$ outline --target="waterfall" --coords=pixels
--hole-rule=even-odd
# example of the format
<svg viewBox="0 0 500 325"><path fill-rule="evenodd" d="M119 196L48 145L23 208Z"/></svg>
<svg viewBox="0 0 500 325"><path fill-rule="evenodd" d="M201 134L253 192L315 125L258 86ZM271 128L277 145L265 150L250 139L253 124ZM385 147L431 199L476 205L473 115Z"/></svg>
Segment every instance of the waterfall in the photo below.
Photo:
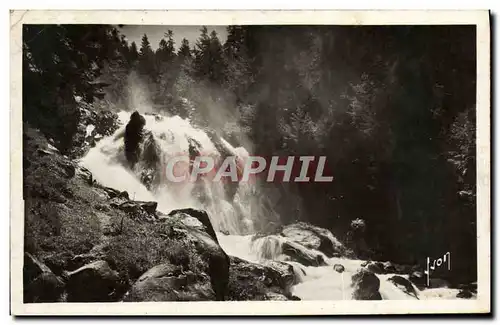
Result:
<svg viewBox="0 0 500 325"><path fill-rule="evenodd" d="M123 139L125 128L130 116L130 112L119 112L119 120L121 126L114 135L103 139L82 158L81 164L92 172L96 180L104 185L122 190L126 190L132 199L141 200L157 201L159 211L166 213L174 209L192 207L206 210L209 214L215 230L232 234L242 234L254 231L252 216L251 200L247 195L252 192L251 184L240 185L231 203L225 196L225 185L221 182L212 182L201 180L197 182L189 180L177 183L173 182L166 182L165 174L166 162L174 156L189 156L190 142L195 143L200 153L221 160L221 154L210 138L204 131L194 128L188 121L177 116L168 117L155 114L147 114L143 115L146 121L145 132L145 140L141 147L142 157L133 169L129 168L125 157ZM228 151L237 155L249 155L244 148L235 148L222 138L220 145L224 146ZM155 188L148 188L140 179L146 173L152 173L156 181ZM155 154L156 150L159 161L151 166L151 156Z"/></svg>
<svg viewBox="0 0 500 325"><path fill-rule="evenodd" d="M305 300L333 300L352 299L351 276L360 268L363 261L344 258L325 258L326 266L305 266L297 262L290 261L282 252L282 245L285 239L279 235L263 236L255 236L257 224L262 224L262 216L267 211L255 198L258 189L251 183L239 184L232 199L227 199L225 183L208 181L175 183L166 181L165 174L165 162L177 155L189 155L190 144L196 146L200 153L220 159L226 154L234 155L243 158L248 157L248 151L242 147L235 148L223 138L216 141L203 130L193 127L188 120L175 116L168 117L155 114L145 114L145 140L141 146L142 157L132 170L125 157L123 137L131 112L119 112L119 120L121 127L111 136L102 138L81 160L79 163L91 171L95 180L103 185L128 192L130 197L136 200L153 201L158 202L158 210L166 214L172 210L184 208L199 208L207 211L222 247L228 254L257 263L267 260L280 260L292 265L295 273L300 282L292 288L293 294ZM390 275L379 276L381 281L380 292L384 299L416 299L404 293L388 280ZM448 299L457 294L455 290L444 288L420 291L421 299ZM345 267L345 272L338 273L332 268L337 262Z"/></svg>

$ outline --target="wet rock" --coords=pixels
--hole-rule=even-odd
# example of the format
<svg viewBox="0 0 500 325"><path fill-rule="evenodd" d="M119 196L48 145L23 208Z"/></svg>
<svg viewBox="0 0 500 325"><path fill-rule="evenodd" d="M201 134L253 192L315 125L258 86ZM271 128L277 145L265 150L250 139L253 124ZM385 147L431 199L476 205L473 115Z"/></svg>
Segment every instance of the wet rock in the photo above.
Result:
<svg viewBox="0 0 500 325"><path fill-rule="evenodd" d="M289 300L291 287L298 282L293 269L293 266L283 262L272 261L262 264L253 263L236 257L230 257L231 262L230 275L231 280L229 286L229 298L232 300ZM276 299L268 299L273 296Z"/></svg>
<svg viewBox="0 0 500 325"><path fill-rule="evenodd" d="M381 264L383 264L383 269L384 273L388 274L395 273L396 273L396 269L394 265L391 262L387 261Z"/></svg>
<svg viewBox="0 0 500 325"><path fill-rule="evenodd" d="M25 303L44 302L59 302L64 289L64 282L58 277L44 264L32 255L29 253L25 253L24 257L23 276L23 300Z"/></svg>
<svg viewBox="0 0 500 325"><path fill-rule="evenodd" d="M290 257L292 261L298 262L306 266L322 266L327 265L322 255L315 252L305 247L300 244L293 242L285 241L287 242L283 242L281 246L283 254L284 254Z"/></svg>
<svg viewBox="0 0 500 325"><path fill-rule="evenodd" d="M190 271L182 272L180 267L167 263L153 267L141 276L134 284L124 297L124 302L159 301L204 301L215 300L216 296L211 286L209 276L204 273L196 274Z"/></svg>
<svg viewBox="0 0 500 325"><path fill-rule="evenodd" d="M70 272L66 275L68 279L66 289L68 296L67 298L69 302L103 302L112 301L116 299L113 294L121 286L119 276L117 272L111 269L107 262L102 260L99 260L86 265L74 271Z"/></svg>
<svg viewBox="0 0 500 325"><path fill-rule="evenodd" d="M336 272L341 273L345 271L345 269L343 265L339 264L335 264L334 267L333 267Z"/></svg>
<svg viewBox="0 0 500 325"><path fill-rule="evenodd" d="M202 258L208 265L208 272L212 286L213 291L215 292L216 300L225 300L229 278L229 263L230 265L229 257L219 245L217 241L205 231L201 231L194 229L189 229L188 234Z"/></svg>
<svg viewBox="0 0 500 325"><path fill-rule="evenodd" d="M366 269L374 273L379 274L385 274L384 265L382 262L370 262L366 267Z"/></svg>
<svg viewBox="0 0 500 325"><path fill-rule="evenodd" d="M335 257L344 256L346 249L343 244L338 241L329 230L311 225L303 222L299 222L283 227L281 232L282 236L286 237L291 241L298 243L310 249L314 249L323 252L328 257Z"/></svg>
<svg viewBox="0 0 500 325"><path fill-rule="evenodd" d="M409 276L409 280L416 286L421 290L427 287L427 278L425 274L423 272L419 271L413 271Z"/></svg>
<svg viewBox="0 0 500 325"><path fill-rule="evenodd" d="M361 267L366 267L370 262L371 261L366 261L360 264Z"/></svg>
<svg viewBox="0 0 500 325"><path fill-rule="evenodd" d="M124 139L125 155L127 160L130 164L132 169L138 161L141 154L140 144L143 140L144 127L146 123L145 118L136 111L131 114L130 119L125 129Z"/></svg>
<svg viewBox="0 0 500 325"><path fill-rule="evenodd" d="M170 225L169 229L171 229L170 234L166 235L170 238L173 237L183 238L190 241L194 246L198 254L204 262L207 267L206 273L210 276L211 285L217 300L224 300L227 294L227 289L229 278L229 258L219 244L214 230L206 211L188 208L171 211L166 217L162 216L161 221L163 224Z"/></svg>
<svg viewBox="0 0 500 325"><path fill-rule="evenodd" d="M448 281L439 278L433 277L432 272L429 278L429 280L425 273L421 271L415 271L410 274L409 279L416 287L420 290L428 288L443 288L450 287L450 285Z"/></svg>
<svg viewBox="0 0 500 325"><path fill-rule="evenodd" d="M400 274L410 274L412 271L412 266L408 265L394 264L395 272L393 273Z"/></svg>
<svg viewBox="0 0 500 325"><path fill-rule="evenodd" d="M196 218L204 226L207 233L211 236L214 241L218 244L218 240L216 234L212 225L210 221L210 219L206 211L191 208L188 208L184 209L180 209L171 211L168 215L170 216L181 215L185 215Z"/></svg>
<svg viewBox="0 0 500 325"><path fill-rule="evenodd" d="M398 287L404 292L409 295L414 297L419 300L417 292L410 281L407 279L401 276L395 275L387 280L391 282Z"/></svg>
<svg viewBox="0 0 500 325"><path fill-rule="evenodd" d="M273 278L274 279L273 284L278 286L286 291L288 291L292 286L297 284L300 282L300 278L296 274L295 269L294 271L294 266L285 262L277 261L267 261L263 264L269 268Z"/></svg>
<svg viewBox="0 0 500 325"><path fill-rule="evenodd" d="M382 300L379 290L380 286L380 280L376 275L365 268L360 268L356 273L352 275L351 280L352 281L351 286L354 288L352 296L354 300Z"/></svg>
<svg viewBox="0 0 500 325"><path fill-rule="evenodd" d="M457 298L464 299L470 299L476 296L471 292L472 291L461 289L456 296Z"/></svg>

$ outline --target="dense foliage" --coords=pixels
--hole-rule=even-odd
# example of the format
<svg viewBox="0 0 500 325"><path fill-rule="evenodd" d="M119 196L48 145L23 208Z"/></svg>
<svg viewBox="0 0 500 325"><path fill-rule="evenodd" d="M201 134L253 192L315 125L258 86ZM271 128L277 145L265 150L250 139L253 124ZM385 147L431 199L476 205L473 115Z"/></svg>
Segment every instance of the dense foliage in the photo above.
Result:
<svg viewBox="0 0 500 325"><path fill-rule="evenodd" d="M270 205L283 224L298 219L326 227L348 240L356 240L352 226L354 220L362 220L364 245L355 245L360 256L411 263L425 263L426 256L439 257L449 250L454 259L453 270L458 277L475 278L476 267L475 132L476 44L475 27L465 26L230 26L225 43L203 26L193 48L186 39L175 45L172 31L167 31L157 50L153 50L146 34L139 46L128 42L111 26L37 26L24 27L24 109L25 119L59 141L62 148L71 144L71 136L78 119L74 95L91 102L103 83L108 105L132 110L146 104L154 110L188 117L199 126L213 129L235 145L243 145L257 155L327 155L328 170L334 178L334 183L262 184L262 194L274 201Z"/></svg>

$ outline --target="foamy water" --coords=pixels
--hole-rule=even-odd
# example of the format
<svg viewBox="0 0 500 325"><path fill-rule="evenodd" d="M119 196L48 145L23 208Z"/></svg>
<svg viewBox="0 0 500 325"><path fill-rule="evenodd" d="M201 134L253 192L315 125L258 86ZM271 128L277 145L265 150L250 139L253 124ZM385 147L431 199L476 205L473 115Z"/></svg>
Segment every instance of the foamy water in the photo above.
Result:
<svg viewBox="0 0 500 325"><path fill-rule="evenodd" d="M255 220L261 208L252 201L254 189L251 184L240 185L232 204L224 199L224 189L222 183L205 184L204 190L209 198L208 203L201 203L192 194L193 184L188 183L181 186L170 183L163 183L153 191L148 190L140 181L139 170L130 170L126 161L123 148L123 134L130 117L130 112L119 112L121 126L113 136L104 138L81 159L80 163L91 171L95 179L103 185L123 191L127 191L132 199L158 202L158 209L165 213L177 208L193 207L207 210L218 237L220 244L227 254L260 264L267 260L281 260L293 265L296 275L302 281L291 289L293 294L305 300L352 300L351 276L360 268L363 261L340 258L324 258L328 265L319 267L307 267L297 262L292 262L282 254L281 245L285 239L280 236L269 236L252 240ZM166 159L180 153L188 153L189 138L196 140L204 153L220 154L206 133L193 127L188 121L177 116L171 117L156 117L152 115L144 115L146 122L145 130L150 131L162 154ZM380 290L383 299L411 300L416 298L408 295L387 280L393 275L378 275L381 281ZM455 299L458 290L444 288L423 290L419 293L420 299ZM248 156L248 152L243 147L235 148L222 138L219 144L226 150L241 157ZM346 270L342 273L335 272L333 264L342 264Z"/></svg>

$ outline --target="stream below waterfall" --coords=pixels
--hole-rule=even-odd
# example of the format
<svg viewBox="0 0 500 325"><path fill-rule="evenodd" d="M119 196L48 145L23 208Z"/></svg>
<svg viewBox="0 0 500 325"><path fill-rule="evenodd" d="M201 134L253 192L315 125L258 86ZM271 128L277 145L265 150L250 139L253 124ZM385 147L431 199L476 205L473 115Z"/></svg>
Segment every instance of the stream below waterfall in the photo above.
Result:
<svg viewBox="0 0 500 325"><path fill-rule="evenodd" d="M189 182L174 184L160 181L153 191L149 189L141 181L141 171L146 168L139 162L132 171L128 166L123 149L123 134L131 112L119 112L119 119L121 126L112 136L103 138L81 159L80 164L90 170L97 181L103 185L128 192L131 199L158 202L158 210L165 214L174 209L192 207L206 210L216 231L220 244L227 254L258 263L265 259L288 260L281 254L279 243L274 246L259 240L252 240L259 213L255 213L260 207L253 202L252 189L249 185L241 186L237 191L231 204L224 199L224 189L221 183L212 183L204 189L209 199L201 203L199 199L193 195L194 184ZM344 258L329 258L325 256L326 266L305 266L297 262L289 262L300 271L300 282L292 288L292 293L303 300L352 300L351 277L364 261ZM217 154L219 153L211 139L204 131L194 128L188 121L176 116L171 117L145 114L147 135L152 138L163 159L188 152L191 139L198 143L200 151ZM417 299L407 294L387 280L394 274L378 275L380 282L380 293L383 299ZM438 288L419 291L419 299L456 299L457 289ZM228 151L241 155L249 154L244 148L234 148L222 139L222 143ZM336 272L332 266L336 264L341 264L346 269L341 273ZM157 175L161 178L163 174L161 170ZM160 169L165 167L160 164Z"/></svg>

